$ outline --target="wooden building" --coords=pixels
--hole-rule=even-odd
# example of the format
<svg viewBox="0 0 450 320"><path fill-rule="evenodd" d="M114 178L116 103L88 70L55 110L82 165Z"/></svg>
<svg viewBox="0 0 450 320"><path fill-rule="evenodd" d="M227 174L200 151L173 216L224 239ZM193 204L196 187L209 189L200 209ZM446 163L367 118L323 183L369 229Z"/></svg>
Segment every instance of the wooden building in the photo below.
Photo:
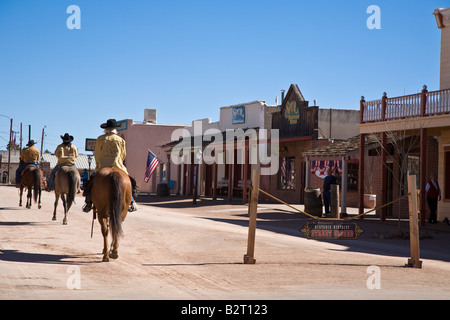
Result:
<svg viewBox="0 0 450 320"><path fill-rule="evenodd" d="M308 183L307 179L309 167L303 154L311 150L329 145L349 138L358 134L359 110L331 109L321 108L317 106L309 106L309 102L305 100L297 84L292 84L287 92L278 111L272 114L272 129L279 129L279 168L278 173L270 177L268 192L289 203L304 203L304 190Z"/></svg>

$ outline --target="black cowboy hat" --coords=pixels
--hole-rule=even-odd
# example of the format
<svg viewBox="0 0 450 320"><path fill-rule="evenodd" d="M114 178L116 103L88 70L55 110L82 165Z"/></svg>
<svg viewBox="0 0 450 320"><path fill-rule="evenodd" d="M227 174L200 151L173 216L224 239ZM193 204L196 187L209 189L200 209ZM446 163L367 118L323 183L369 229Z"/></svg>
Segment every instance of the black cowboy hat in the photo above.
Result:
<svg viewBox="0 0 450 320"><path fill-rule="evenodd" d="M28 147L35 145L35 141L34 140L30 140L27 144Z"/></svg>
<svg viewBox="0 0 450 320"><path fill-rule="evenodd" d="M116 120L114 119L108 119L106 123L101 124L100 127L104 129L111 128L115 128L120 127L120 124L117 124Z"/></svg>
<svg viewBox="0 0 450 320"><path fill-rule="evenodd" d="M67 133L65 133L63 137L62 135L60 136L64 143L65 142L72 142L74 139L75 138Z"/></svg>

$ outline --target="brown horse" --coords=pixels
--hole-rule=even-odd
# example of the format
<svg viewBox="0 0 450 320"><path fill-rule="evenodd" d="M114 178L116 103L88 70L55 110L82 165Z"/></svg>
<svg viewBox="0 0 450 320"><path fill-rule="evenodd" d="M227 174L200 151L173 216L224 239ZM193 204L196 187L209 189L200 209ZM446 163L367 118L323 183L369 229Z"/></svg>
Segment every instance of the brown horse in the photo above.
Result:
<svg viewBox="0 0 450 320"><path fill-rule="evenodd" d="M71 166L62 166L55 172L55 197L53 217L52 220L56 220L56 213L59 197L61 197L63 203L64 211L64 215L63 224L67 225L68 220L67 218L68 212L74 201L75 195L80 188L80 175L77 169Z"/></svg>
<svg viewBox="0 0 450 320"><path fill-rule="evenodd" d="M132 191L130 178L124 171L114 168L102 168L96 174L92 182L91 197L94 208L94 214L98 215L104 242L103 255L103 261L109 261L109 258L118 259L119 236L123 235L121 225L127 214L132 197ZM108 247L108 239L109 227L111 227L111 234L112 238L111 247L111 253Z"/></svg>
<svg viewBox="0 0 450 320"><path fill-rule="evenodd" d="M39 168L34 165L28 165L22 172L20 188L20 199L19 206L22 206L22 201L23 189L27 188L28 191L27 196L26 208L30 209L32 204L32 194L34 189L34 203L38 202L38 208L41 209L41 203L42 177L43 177L42 172Z"/></svg>

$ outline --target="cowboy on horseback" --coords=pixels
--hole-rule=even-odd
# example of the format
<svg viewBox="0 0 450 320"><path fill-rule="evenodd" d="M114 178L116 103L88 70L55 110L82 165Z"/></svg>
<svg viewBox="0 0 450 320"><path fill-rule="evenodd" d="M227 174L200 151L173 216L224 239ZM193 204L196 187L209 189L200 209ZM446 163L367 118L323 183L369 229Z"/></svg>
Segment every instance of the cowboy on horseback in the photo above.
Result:
<svg viewBox="0 0 450 320"><path fill-rule="evenodd" d="M126 157L126 144L124 139L117 135L117 127L119 127L115 119L110 119L105 123L101 124L100 127L104 130L104 134L97 138L94 151L94 156L96 163L96 172L103 168L108 167L120 169L129 175L127 169L124 164L124 161ZM92 183L93 175L84 189L83 195L87 198L83 207L83 212L89 212L92 208L91 195L90 195ZM134 200L137 195L136 180L130 176L133 196L129 211L137 211L137 206Z"/></svg>
<svg viewBox="0 0 450 320"><path fill-rule="evenodd" d="M78 156L78 151L75 145L72 144L74 137L65 132L64 136L60 136L63 142L63 143L57 146L54 153L58 160L57 164L51 172L49 176L49 179L47 187L47 191L54 190L55 185L55 174L60 167L65 166L75 166L75 161Z"/></svg>
<svg viewBox="0 0 450 320"><path fill-rule="evenodd" d="M17 170L16 171L16 187L20 187L21 183L21 175L25 168L30 165L34 165L39 168L38 161L40 157L40 152L34 147L35 143L34 140L30 140L27 144L27 148L23 149L20 156L20 164Z"/></svg>

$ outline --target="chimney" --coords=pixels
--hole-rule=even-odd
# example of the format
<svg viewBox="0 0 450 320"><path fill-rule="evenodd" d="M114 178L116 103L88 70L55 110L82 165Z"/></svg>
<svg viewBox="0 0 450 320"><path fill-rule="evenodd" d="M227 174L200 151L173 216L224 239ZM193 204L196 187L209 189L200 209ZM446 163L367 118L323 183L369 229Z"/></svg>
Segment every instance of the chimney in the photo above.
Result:
<svg viewBox="0 0 450 320"><path fill-rule="evenodd" d="M281 104L283 104L285 96L285 90L281 90Z"/></svg>
<svg viewBox="0 0 450 320"><path fill-rule="evenodd" d="M144 109L144 123L151 123L156 124L156 109Z"/></svg>

